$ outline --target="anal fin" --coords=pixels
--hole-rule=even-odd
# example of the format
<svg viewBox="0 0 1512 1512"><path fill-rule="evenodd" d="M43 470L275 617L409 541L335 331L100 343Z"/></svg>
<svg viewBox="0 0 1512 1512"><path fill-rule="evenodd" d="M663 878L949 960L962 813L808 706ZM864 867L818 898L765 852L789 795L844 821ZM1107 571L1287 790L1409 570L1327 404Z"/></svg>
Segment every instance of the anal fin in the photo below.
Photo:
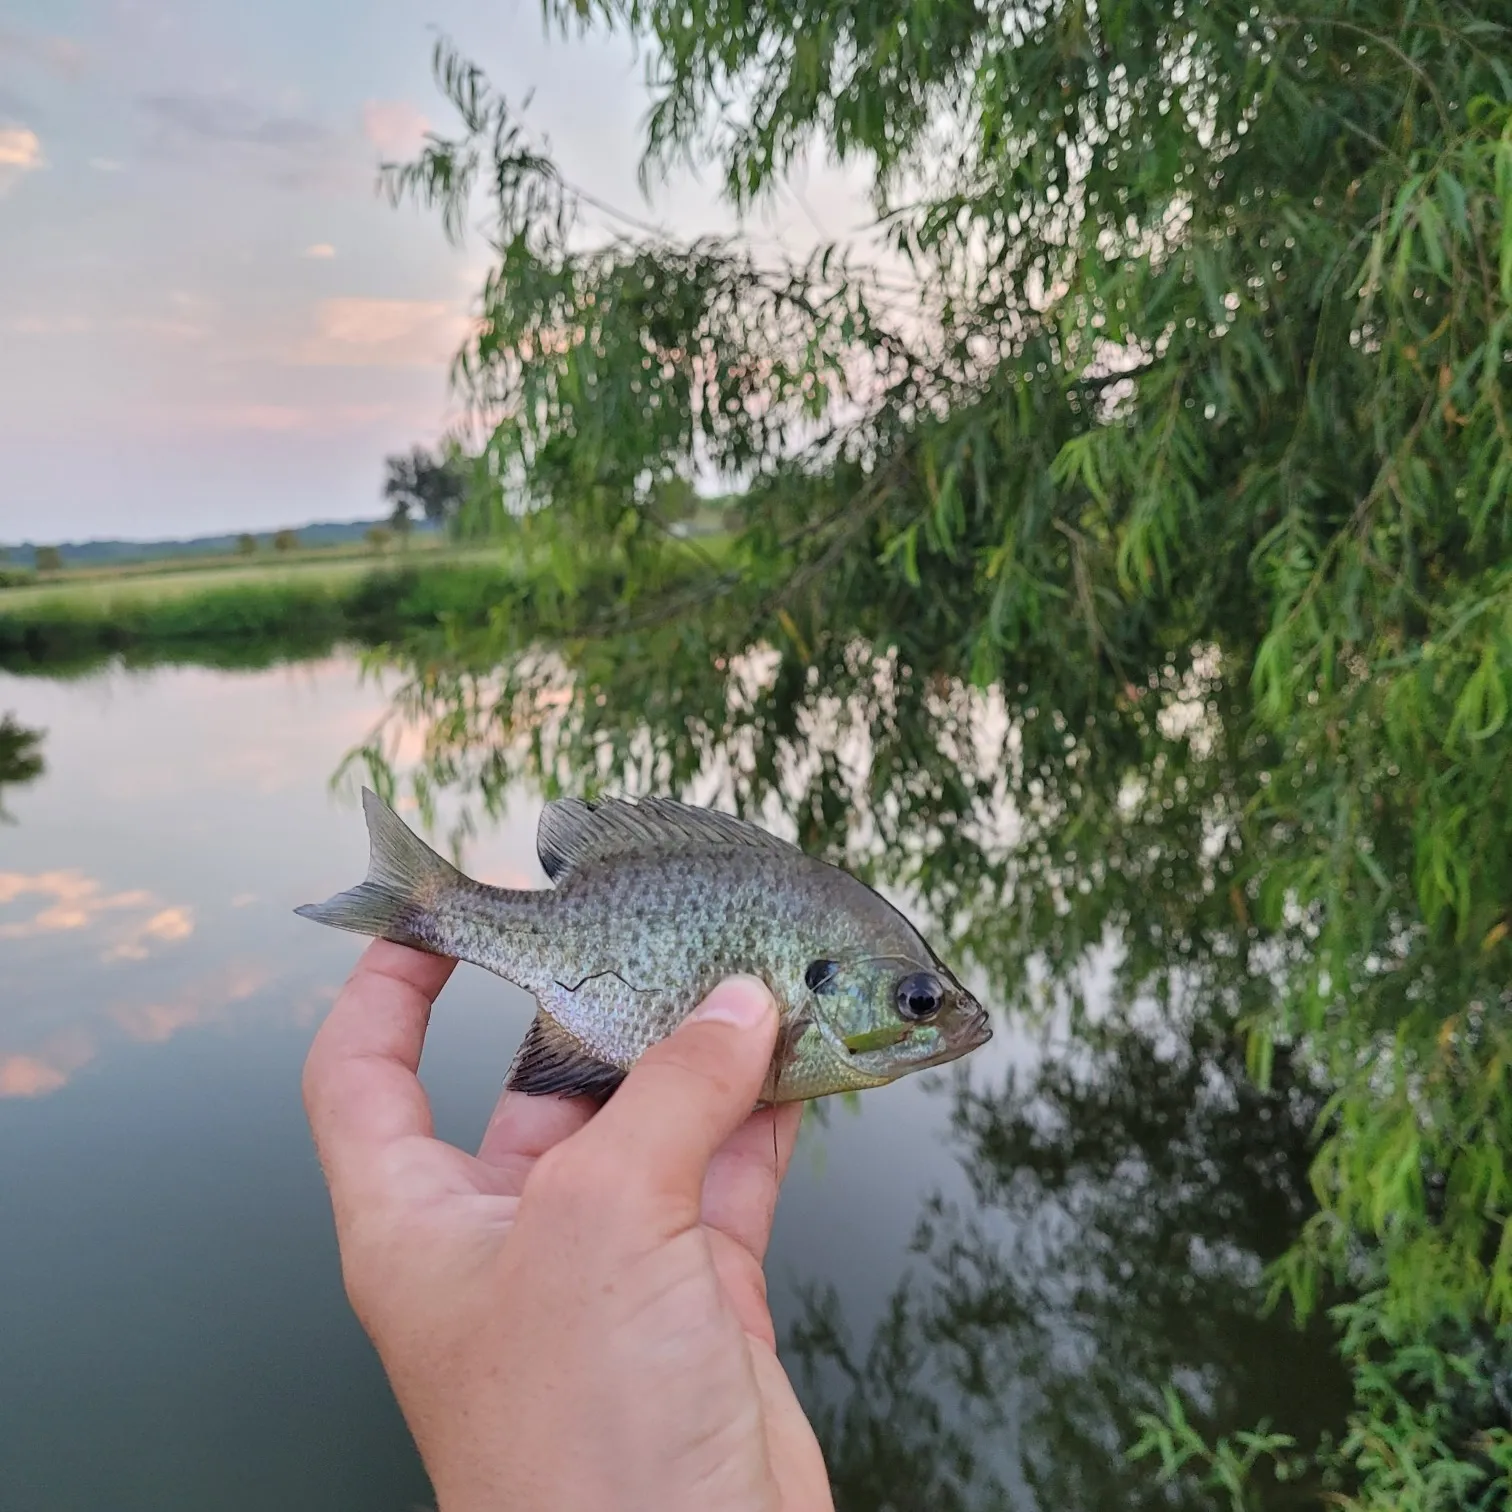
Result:
<svg viewBox="0 0 1512 1512"><path fill-rule="evenodd" d="M624 1079L627 1072L589 1053L575 1038L544 1014L538 1013L518 1050L505 1081L505 1087L531 1095L584 1095L605 1099L613 1093Z"/></svg>

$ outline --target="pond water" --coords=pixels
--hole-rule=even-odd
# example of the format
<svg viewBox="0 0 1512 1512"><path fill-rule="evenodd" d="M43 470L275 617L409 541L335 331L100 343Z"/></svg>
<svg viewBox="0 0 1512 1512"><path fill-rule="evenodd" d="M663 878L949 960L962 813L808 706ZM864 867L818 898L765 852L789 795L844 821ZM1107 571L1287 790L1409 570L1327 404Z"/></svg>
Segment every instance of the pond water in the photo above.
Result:
<svg viewBox="0 0 1512 1512"><path fill-rule="evenodd" d="M44 730L45 774L3 795L15 823L0 825L0 1507L25 1512L406 1512L429 1504L428 1485L371 1351L344 1302L324 1191L299 1104L299 1071L312 1031L355 957L359 942L294 918L292 907L350 885L363 871L367 849L355 789L331 789L330 775L383 709L383 694L342 659L237 674L189 668L107 672L72 682L0 677L0 709ZM991 1046L955 1072L914 1078L810 1119L779 1210L769 1269L783 1349L824 1438L843 1509L1080 1508L1207 1505L1205 1492L1158 1488L1150 1461L1129 1465L1120 1452L1172 1379L1188 1394L1194 1421L1224 1431L1267 1417L1303 1438L1339 1421L1342 1385L1324 1339L1257 1312L1259 1273L1306 1216L1306 1108L1248 1094L1225 1046L1157 1033L1074 1047L1001 1022ZM475 1142L531 1010L528 997L478 970L463 966L440 998L422 1068L443 1137ZM497 826L469 843L463 865L485 881L541 884L533 838L540 800L520 791Z"/></svg>

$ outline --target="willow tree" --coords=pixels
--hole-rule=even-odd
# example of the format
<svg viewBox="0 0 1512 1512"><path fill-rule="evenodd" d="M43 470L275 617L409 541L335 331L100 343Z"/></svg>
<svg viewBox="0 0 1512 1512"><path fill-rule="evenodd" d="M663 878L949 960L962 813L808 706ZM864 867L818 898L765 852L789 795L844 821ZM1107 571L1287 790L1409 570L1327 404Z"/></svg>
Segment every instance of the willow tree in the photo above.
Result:
<svg viewBox="0 0 1512 1512"><path fill-rule="evenodd" d="M1250 982L1237 1021L1261 1082L1280 1048L1324 1069L1335 1085L1313 1174L1322 1210L1277 1276L1305 1308L1323 1271L1347 1272L1374 1300L1346 1320L1366 1413L1393 1424L1390 1454L1365 1430L1346 1451L1365 1504L1436 1508L1489 1492L1510 1464L1504 1424L1467 1439L1437 1432L1430 1408L1449 1330L1498 1328L1512 1319L1512 1029L1512 764L1506 719L1512 695L1512 30L1491 6L1442 0L1397 5L1139 0L545 0L550 21L634 36L650 62L646 170L715 165L733 205L757 205L806 154L822 153L869 175L873 233L780 265L737 238L680 243L642 228L594 236L582 201L478 72L443 47L437 74L463 125L387 176L391 192L436 206L461 237L484 196L493 262L456 375L485 425L475 505L542 564L488 631L426 658L412 701L436 715L429 775L500 780L517 750L552 780L681 782L721 752L742 805L782 790L812 843L843 847L848 816L864 812L881 863L980 939L1003 983L1046 928L1073 957L1108 925L1144 925L1171 960L1243 957ZM670 543L654 502L670 481L700 476L743 489L734 535L710 553ZM543 728L535 693L566 666L571 698ZM1006 795L1019 815L1010 835L985 820ZM977 736L985 707L1009 734L990 749ZM544 638L559 649L551 668L524 653Z"/></svg>

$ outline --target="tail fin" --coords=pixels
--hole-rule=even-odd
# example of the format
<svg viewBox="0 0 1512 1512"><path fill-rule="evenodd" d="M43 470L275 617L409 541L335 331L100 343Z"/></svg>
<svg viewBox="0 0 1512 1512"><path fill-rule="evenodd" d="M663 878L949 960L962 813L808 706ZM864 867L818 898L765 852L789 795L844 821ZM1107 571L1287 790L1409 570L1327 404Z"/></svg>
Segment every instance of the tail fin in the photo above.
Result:
<svg viewBox="0 0 1512 1512"><path fill-rule="evenodd" d="M443 893L458 885L467 885L461 874L414 834L377 795L364 787L363 804L371 844L368 876L364 882L321 903L297 907L296 914L330 926L422 948L433 948L417 931Z"/></svg>

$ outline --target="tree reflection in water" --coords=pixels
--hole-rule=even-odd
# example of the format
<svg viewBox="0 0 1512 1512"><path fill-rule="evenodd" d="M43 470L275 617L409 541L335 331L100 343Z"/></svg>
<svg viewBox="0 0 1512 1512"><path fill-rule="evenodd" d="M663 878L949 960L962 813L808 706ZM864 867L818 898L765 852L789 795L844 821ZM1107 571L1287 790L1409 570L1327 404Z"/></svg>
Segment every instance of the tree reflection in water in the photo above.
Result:
<svg viewBox="0 0 1512 1512"><path fill-rule="evenodd" d="M1290 833L1258 817L1250 798L1274 753L1233 712L1236 691L1209 669L1171 667L1097 712L1010 714L1002 701L836 637L822 666L779 659L749 680L684 626L626 637L569 641L551 655L480 656L476 675L457 648L434 662L415 652L395 704L396 724L426 728L425 756L409 776L422 806L442 787L496 806L519 780L557 791L675 792L785 821L802 845L894 890L1015 1029L1058 1024L1062 1039L1029 1075L955 1093L954 1131L972 1199L963 1206L934 1201L920 1216L915 1270L870 1338L850 1337L839 1296L810 1293L785 1348L822 1435L843 1512L1064 1512L1213 1507L1213 1493L1194 1478L1163 1486L1152 1463L1125 1457L1171 1383L1184 1392L1192 1425L1204 1435L1271 1425L1309 1448L1342 1424L1350 1396L1326 1320L1301 1333L1285 1313L1263 1316L1266 1265L1285 1251L1315 1208L1307 1179L1324 1094L1275 1046L1268 1093L1245 1069L1243 1025L1267 1021L1315 947L1309 918L1266 920L1257 877ZM355 756L382 787L392 782L400 742L381 731ZM1278 1507L1310 1493L1255 1474L1255 1495Z"/></svg>
<svg viewBox="0 0 1512 1512"><path fill-rule="evenodd" d="M1283 1312L1264 1317L1262 1268L1285 1249L1314 1205L1308 1187L1309 1136L1323 1099L1284 1063L1276 1064L1274 1092L1262 1095L1246 1075L1236 1036L1212 1019L1197 1019L1181 1032L1126 1020L1077 1031L1075 1044L1052 1051L1037 1069L990 1087L964 1085L954 1094L953 1127L972 1196L965 1205L934 1199L921 1216L915 1244L919 1262L869 1341L849 1337L835 1293L811 1293L785 1344L824 1442L842 1512L984 1512L989 1509L1207 1508L1213 1496L1194 1482L1160 1486L1151 1462L1126 1459L1142 1413L1157 1410L1168 1382L1184 1391L1193 1424L1209 1436L1252 1427L1263 1418L1306 1445L1342 1418L1349 1393L1326 1326L1301 1332ZM1268 1506L1296 1501L1300 1489L1256 1482Z"/></svg>
<svg viewBox="0 0 1512 1512"><path fill-rule="evenodd" d="M7 786L23 784L33 780L43 772L44 766L41 750L42 733L24 727L10 713L0 714L0 821L10 819L4 807L4 793Z"/></svg>

